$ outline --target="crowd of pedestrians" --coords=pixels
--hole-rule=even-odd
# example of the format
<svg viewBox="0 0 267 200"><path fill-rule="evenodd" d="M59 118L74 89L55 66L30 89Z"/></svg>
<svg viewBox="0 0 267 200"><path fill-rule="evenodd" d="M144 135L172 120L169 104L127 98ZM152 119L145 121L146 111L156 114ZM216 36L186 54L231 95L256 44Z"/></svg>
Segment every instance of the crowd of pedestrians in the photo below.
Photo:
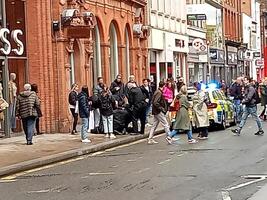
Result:
<svg viewBox="0 0 267 200"><path fill-rule="evenodd" d="M154 134L160 122L164 128L166 135L166 140L170 145L177 139L176 135L183 132L187 134L189 145L198 142L193 136L192 132L193 128L198 132L197 140L204 140L208 139L209 120L207 95L200 83L196 82L193 85L196 92L192 97L192 102L189 102L187 88L181 76L176 79L170 78L164 81L160 81L157 87L154 82L152 82L148 79L143 79L142 85L138 85L133 74L128 78L128 82L124 84L121 75L117 75L115 80L108 87L104 82L103 78L99 77L97 83L91 93L87 86L84 86L80 89L77 83L73 84L68 96L69 110L73 119L71 134L78 134L77 127L79 116L81 120L81 141L84 143L90 143L91 141L88 133L100 133L104 134L106 138L115 139L117 134L124 134L128 133L132 135L139 134L145 134L145 126L151 126L148 139L148 144L155 144L159 143L154 139ZM220 86L223 91L233 99L237 128L232 130L235 135L239 135L244 126L249 115L255 118L259 130L254 135L264 135L262 120L267 120L267 77L260 84L247 77L238 77L228 88L223 81ZM16 116L22 120L23 127L28 145L32 145L32 139L35 128L37 133L41 135L39 125L39 119L42 115L38 93L38 88L36 84L24 84L24 91L18 95L16 107ZM258 115L257 110L257 106L260 102L263 107L262 112ZM153 117L153 124L148 124L148 117L152 113Z"/></svg>

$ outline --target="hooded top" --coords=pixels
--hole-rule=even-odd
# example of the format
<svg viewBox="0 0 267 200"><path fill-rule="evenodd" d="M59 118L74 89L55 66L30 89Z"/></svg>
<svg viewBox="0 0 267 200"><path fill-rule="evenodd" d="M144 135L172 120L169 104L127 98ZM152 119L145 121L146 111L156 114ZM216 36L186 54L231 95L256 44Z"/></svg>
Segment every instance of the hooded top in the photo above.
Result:
<svg viewBox="0 0 267 200"><path fill-rule="evenodd" d="M36 117L38 116L37 111L38 108L40 108L40 102L35 92L31 91L23 91L18 95L16 107L16 115L21 117L23 120L23 118L32 117Z"/></svg>

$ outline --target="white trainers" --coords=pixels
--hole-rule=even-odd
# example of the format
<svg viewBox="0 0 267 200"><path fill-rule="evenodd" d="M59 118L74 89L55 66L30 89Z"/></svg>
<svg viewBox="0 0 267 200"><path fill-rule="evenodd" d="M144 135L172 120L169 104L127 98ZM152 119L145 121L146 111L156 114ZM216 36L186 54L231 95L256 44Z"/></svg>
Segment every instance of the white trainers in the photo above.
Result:
<svg viewBox="0 0 267 200"><path fill-rule="evenodd" d="M86 138L87 139L82 140L83 143L91 143L91 140L90 140Z"/></svg>
<svg viewBox="0 0 267 200"><path fill-rule="evenodd" d="M110 139L116 139L116 137L112 132L110 135Z"/></svg>
<svg viewBox="0 0 267 200"><path fill-rule="evenodd" d="M153 139L148 139L148 144L158 144L158 142Z"/></svg>
<svg viewBox="0 0 267 200"><path fill-rule="evenodd" d="M189 140L188 141L189 144L194 144L198 142L197 140L193 139Z"/></svg>
<svg viewBox="0 0 267 200"><path fill-rule="evenodd" d="M106 135L105 133L105 138L109 138L110 137L108 133Z"/></svg>

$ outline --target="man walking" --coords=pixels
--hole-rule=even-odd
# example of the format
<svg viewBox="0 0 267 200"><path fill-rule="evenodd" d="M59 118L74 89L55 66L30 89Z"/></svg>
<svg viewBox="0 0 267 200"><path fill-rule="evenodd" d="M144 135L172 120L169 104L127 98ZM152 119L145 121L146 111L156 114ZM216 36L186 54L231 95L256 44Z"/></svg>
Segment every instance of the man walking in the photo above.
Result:
<svg viewBox="0 0 267 200"><path fill-rule="evenodd" d="M35 126L35 122L38 115L37 110L38 109L40 109L40 103L39 99L34 91L31 91L31 85L27 83L27 84L24 85L24 91L20 93L17 99L16 112L16 116L22 119L23 129L25 133L27 142L27 145L32 145L32 139Z"/></svg>
<svg viewBox="0 0 267 200"><path fill-rule="evenodd" d="M161 81L159 84L159 87L154 94L152 100L152 113L154 116L154 121L152 126L150 132L148 140L148 144L157 144L158 142L153 139L154 134L157 128L159 123L162 123L163 126L166 134L167 136L169 132L169 126L168 122L166 118L167 108L167 104L163 96L163 95L162 91L165 84L165 83Z"/></svg>
<svg viewBox="0 0 267 200"><path fill-rule="evenodd" d="M264 133L263 129L262 128L262 124L257 114L257 96L256 91L252 84L252 79L248 77L245 77L244 80L245 87L244 92L244 96L242 102L242 103L244 106L244 113L243 113L241 121L237 129L232 130L232 131L234 134L239 136L241 131L244 126L249 115L253 115L251 116L254 117L257 123L258 129L259 129L258 132L255 133L255 135L263 135Z"/></svg>
<svg viewBox="0 0 267 200"><path fill-rule="evenodd" d="M234 82L230 88L230 94L234 99L234 103L236 114L236 122L239 124L241 122L242 112L242 103L241 105L242 99L242 77L238 77L236 81Z"/></svg>

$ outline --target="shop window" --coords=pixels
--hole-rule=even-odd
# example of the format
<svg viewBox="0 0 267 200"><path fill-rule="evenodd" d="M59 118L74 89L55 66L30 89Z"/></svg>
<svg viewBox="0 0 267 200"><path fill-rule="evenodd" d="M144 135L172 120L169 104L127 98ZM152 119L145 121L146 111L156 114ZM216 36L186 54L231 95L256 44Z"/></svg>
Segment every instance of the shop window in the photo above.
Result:
<svg viewBox="0 0 267 200"><path fill-rule="evenodd" d="M118 73L118 51L117 36L116 29L114 23L111 23L110 28L109 36L110 44L109 52L110 66L110 80L113 80L115 78Z"/></svg>
<svg viewBox="0 0 267 200"><path fill-rule="evenodd" d="M98 77L102 76L101 63L101 49L100 42L101 44L100 37L99 29L98 25L95 26L94 35L94 49L93 66L93 80L95 85L97 82L97 77Z"/></svg>

